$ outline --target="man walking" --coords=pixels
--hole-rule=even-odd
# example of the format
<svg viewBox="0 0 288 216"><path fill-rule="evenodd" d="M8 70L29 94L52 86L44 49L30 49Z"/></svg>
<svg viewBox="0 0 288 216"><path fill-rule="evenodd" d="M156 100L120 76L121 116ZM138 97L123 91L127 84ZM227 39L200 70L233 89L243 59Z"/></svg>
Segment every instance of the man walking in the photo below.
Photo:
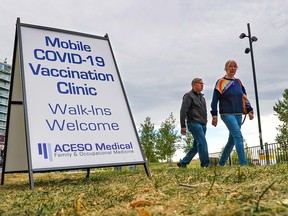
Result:
<svg viewBox="0 0 288 216"><path fill-rule="evenodd" d="M181 132L182 135L186 135L186 122L189 131L191 132L194 138L193 146L186 155L177 165L180 168L186 168L196 154L198 153L201 167L208 167L210 163L209 159L207 143L205 135L206 135L207 116L207 112L206 103L204 96L201 92L203 91L204 84L201 78L194 78L191 83L192 87L192 90L188 92L184 95L180 112L180 116Z"/></svg>

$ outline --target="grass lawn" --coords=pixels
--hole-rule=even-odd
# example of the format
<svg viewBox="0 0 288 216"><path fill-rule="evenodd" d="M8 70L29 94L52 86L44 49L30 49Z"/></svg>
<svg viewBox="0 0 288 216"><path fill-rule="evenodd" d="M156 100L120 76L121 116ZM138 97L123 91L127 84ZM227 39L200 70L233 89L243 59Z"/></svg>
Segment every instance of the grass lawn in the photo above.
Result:
<svg viewBox="0 0 288 216"><path fill-rule="evenodd" d="M160 215L240 215L288 215L288 164L282 164L267 166L252 166L246 167L232 166L212 168L201 168L192 164L186 168L178 169L175 163L170 167L165 163L158 163L149 165L152 177L148 179L143 166L138 166L136 170L129 170L125 168L115 171L111 168L103 169L92 169L89 178L85 178L86 171L72 172L33 173L35 186L35 190L30 190L28 174L5 174L5 184L0 187L0 215L90 215L133 215L137 216Z"/></svg>

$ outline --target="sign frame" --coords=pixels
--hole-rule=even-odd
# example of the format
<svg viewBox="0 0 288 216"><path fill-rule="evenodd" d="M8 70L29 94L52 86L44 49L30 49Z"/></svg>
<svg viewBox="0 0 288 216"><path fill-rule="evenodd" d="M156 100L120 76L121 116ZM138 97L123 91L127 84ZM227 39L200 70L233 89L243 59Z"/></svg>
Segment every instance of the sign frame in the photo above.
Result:
<svg viewBox="0 0 288 216"><path fill-rule="evenodd" d="M103 37L73 31L21 23L19 18L17 18L14 45L12 69L10 90L9 97L9 102L7 116L7 123L4 156L1 184L4 184L4 179L5 173L24 172L28 171L29 175L30 188L33 189L34 185L33 173L51 171L82 169L87 169L87 177L89 176L91 168L111 167L137 165L144 165L145 171L148 177L151 177L148 165L140 143L140 142L132 114L118 68L109 38L107 34ZM95 143L91 144L86 142L87 148L79 144L75 145L69 144L74 153L81 150L84 151L83 148L88 151L93 151L89 148L95 147L99 149L106 148L109 150L118 149L131 148L134 150L130 155L121 157L117 155L112 158L112 162L105 162L101 163L93 161L95 155L85 160L88 160L79 165L78 163L80 159L76 158L77 154L71 162L67 164L59 159L59 162L55 162L51 167L47 160L42 163L38 164L39 159L35 155L36 149L35 151L34 137L45 137L44 133L40 133L40 135L35 135L35 127L39 127L33 121L32 109L33 111L32 102L36 100L31 95L31 89L36 92L36 89L31 88L32 79L27 74L27 57L25 49L29 50L28 42L25 41L25 33L27 36L30 29L33 31L44 31L51 32L65 35L97 41L99 41L99 47L101 47L102 42L106 47L102 48L104 54L107 54L108 62L111 56L110 64L106 67L112 67L111 71L115 70L114 77L118 80L116 88L121 88L122 101L119 101L125 105L122 105L123 117L116 113L113 117L121 123L122 121L129 122L123 127L123 132L127 130L130 135L123 135L119 140L125 138L133 140L127 143L119 142L109 145L109 140L107 145ZM69 41L71 47L77 48L91 52L92 48L88 45L82 44L82 42L73 43ZM112 94L116 91L108 85L103 85L102 93L105 97L106 89L108 89ZM103 66L105 57L95 57L97 65ZM88 89L85 84L86 93L96 94L96 88L92 86L92 87ZM108 101L108 102L112 108L107 108L107 113L111 115L114 106L113 101ZM110 140L105 132L97 132L99 137ZM38 143L38 153L43 150L47 151L45 142L42 150L42 143ZM64 135L60 135L55 132L51 138L64 139ZM74 54L77 58L73 60L73 56L68 56L71 64L71 59L77 63L77 59L82 57L78 54ZM82 96L81 99L84 105L91 99L87 99ZM52 132L52 123L49 123L49 118L48 116L46 121ZM35 76L36 70L29 62L32 71ZM82 104L70 108L80 109ZM36 52L36 51L45 52L39 48L38 50L34 49L34 57ZM50 82L45 76L44 83L45 84ZM50 112L53 112L52 105L49 104L50 108ZM82 112L86 113L86 108L81 108ZM118 128L115 122L115 130L122 130ZM60 150L63 151L60 144L54 144L59 146ZM67 96L69 102L72 96ZM94 137L92 131L89 135ZM120 136L115 132L115 137ZM49 116L51 113L43 113ZM127 121L127 115L131 119ZM58 83L58 94L60 92ZM48 65L52 64L53 63L47 62ZM56 103L55 107L60 105ZM40 132L43 127L40 126ZM64 45L69 44L63 42ZM71 123L68 127L71 128ZM46 39L46 46L47 44L47 37ZM69 53L63 53L69 55ZM69 130L69 134L72 134ZM50 143L46 145L49 146ZM66 140L67 135L65 137Z"/></svg>

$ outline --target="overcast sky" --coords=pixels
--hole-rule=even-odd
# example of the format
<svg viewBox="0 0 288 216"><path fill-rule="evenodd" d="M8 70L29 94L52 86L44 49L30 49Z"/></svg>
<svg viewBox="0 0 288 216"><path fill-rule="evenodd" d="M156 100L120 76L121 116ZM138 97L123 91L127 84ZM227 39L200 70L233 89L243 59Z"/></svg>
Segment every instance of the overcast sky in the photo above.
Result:
<svg viewBox="0 0 288 216"><path fill-rule="evenodd" d="M248 34L247 23L250 23L252 36L256 36L258 40L253 45L257 82L263 142L274 143L277 132L276 128L280 123L272 108L278 100L282 100L282 94L287 87L288 27L288 0L279 1L263 0L259 1L243 0L239 1L223 0L126 0L119 1L114 0L52 0L48 1L38 0L0 0L1 6L0 33L0 60L7 58L8 63L12 63L16 19L19 17L21 22L102 36L108 33L135 122L138 128L148 115L157 128L172 112L177 120L178 131L180 131L179 112L183 94L191 89L191 80L197 76L205 81L204 92L209 113L213 89L217 79L225 75L224 65L227 60L232 59L237 60L239 68L235 76L242 80L255 111L255 117L253 121L247 119L242 129L243 135L249 146L256 146L260 144L254 85L251 61L251 56L244 53L245 48L249 46L248 38L241 40L238 36L243 32ZM207 136L209 151L214 152L219 151L226 143L229 133L221 120L216 128L211 125L211 115L209 114ZM178 152L179 157L184 155Z"/></svg>

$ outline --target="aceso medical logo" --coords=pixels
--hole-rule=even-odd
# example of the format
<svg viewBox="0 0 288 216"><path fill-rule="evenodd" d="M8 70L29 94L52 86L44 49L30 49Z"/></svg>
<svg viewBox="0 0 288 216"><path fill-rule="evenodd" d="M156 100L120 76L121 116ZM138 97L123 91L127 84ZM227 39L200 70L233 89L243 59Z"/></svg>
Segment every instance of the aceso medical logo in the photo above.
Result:
<svg viewBox="0 0 288 216"><path fill-rule="evenodd" d="M38 154L43 156L44 158L45 159L46 159L52 162L53 161L52 154L51 143L38 143Z"/></svg>

